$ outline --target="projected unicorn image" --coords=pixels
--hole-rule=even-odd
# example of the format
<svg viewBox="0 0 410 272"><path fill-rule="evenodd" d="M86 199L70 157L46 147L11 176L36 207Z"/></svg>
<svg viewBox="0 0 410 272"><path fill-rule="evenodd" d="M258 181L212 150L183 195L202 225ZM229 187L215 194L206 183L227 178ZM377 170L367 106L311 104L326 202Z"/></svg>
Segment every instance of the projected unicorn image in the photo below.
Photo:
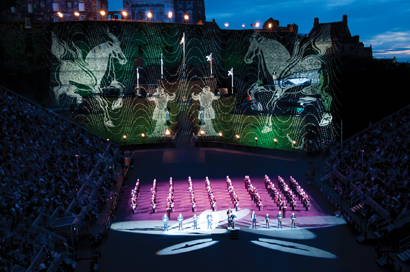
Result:
<svg viewBox="0 0 410 272"><path fill-rule="evenodd" d="M199 118L201 122L200 130L206 131L205 132L207 136L217 136L217 134L213 127L212 120L215 119L215 112L212 106L212 102L217 100L220 98L210 91L210 87L207 86L206 85L198 95L192 94L192 99L197 100L200 102Z"/></svg>
<svg viewBox="0 0 410 272"><path fill-rule="evenodd" d="M167 121L171 120L169 119L169 111L167 107L168 102L175 100L176 94L170 95L164 91L164 88L158 86L155 93L148 97L147 96L147 100L154 102L155 106L153 113L152 119L156 121L155 129L148 137L160 137L164 136L164 131L168 128Z"/></svg>
<svg viewBox="0 0 410 272"><path fill-rule="evenodd" d="M105 88L113 87L120 90L120 94L117 100L112 103L111 109L114 110L122 107L125 90L124 86L116 80L114 65L115 58L122 66L126 64L127 60L120 46L120 40L107 29L107 35L113 41L108 41L97 46L90 50L84 60L82 54L82 50L72 43L75 53L64 40L62 43L53 32L52 35L52 53L57 58L60 63L57 69L58 80L59 86L54 87L55 96L58 104L60 96L64 94L68 96L76 99L77 104L81 104L83 100L82 96L78 93L81 90L86 91L90 91L95 94L95 98L103 112L104 118L104 124L108 127L114 127L109 114L109 109L107 100L100 96ZM109 86L102 86L102 81L106 73L113 78ZM63 58L70 58L73 60L67 60Z"/></svg>
<svg viewBox="0 0 410 272"><path fill-rule="evenodd" d="M293 50L294 54L291 56L287 49L279 42L275 40L263 37L258 33L254 33L250 39L250 45L244 59L244 63L251 64L256 58L258 66L258 82L263 78L269 78L273 79L272 83L264 86L257 84L253 84L248 91L254 103L252 109L256 111L263 111L270 113L275 110L278 101L285 97L291 91L293 96L298 95L316 95L319 83L320 70L322 67L322 57L331 44L328 40L330 36L326 33L321 33L319 43L317 37L302 45L300 41L296 41ZM268 114L263 128L261 133L267 133L272 131L272 114ZM263 93L270 93L270 98L266 101L259 101L254 95ZM305 51L308 45L312 46L318 54L304 56ZM322 122L321 125L329 125L331 122ZM322 91L323 95L328 95Z"/></svg>

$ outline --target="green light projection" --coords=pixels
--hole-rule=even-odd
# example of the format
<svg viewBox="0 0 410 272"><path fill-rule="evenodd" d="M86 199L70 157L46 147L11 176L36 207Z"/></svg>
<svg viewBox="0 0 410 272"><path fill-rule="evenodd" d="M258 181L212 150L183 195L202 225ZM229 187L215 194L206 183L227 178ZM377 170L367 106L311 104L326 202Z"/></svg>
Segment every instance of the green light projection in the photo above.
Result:
<svg viewBox="0 0 410 272"><path fill-rule="evenodd" d="M336 137L332 121L334 108L333 95L335 61L326 54L332 47L330 29L323 28L320 34L313 37L301 37L294 33L257 32L248 30L228 31L208 26L164 23L108 22L66 22L53 25L50 36L50 48L51 67L50 90L57 106L77 105L83 110L74 112L72 117L87 128L102 136L120 144L161 142L169 140L165 133L166 128L182 140L188 140L192 137L202 139L282 149L306 149L308 145L319 147L326 141L332 140ZM228 72L232 68L234 81ZM136 70L141 65L138 79Z"/></svg>

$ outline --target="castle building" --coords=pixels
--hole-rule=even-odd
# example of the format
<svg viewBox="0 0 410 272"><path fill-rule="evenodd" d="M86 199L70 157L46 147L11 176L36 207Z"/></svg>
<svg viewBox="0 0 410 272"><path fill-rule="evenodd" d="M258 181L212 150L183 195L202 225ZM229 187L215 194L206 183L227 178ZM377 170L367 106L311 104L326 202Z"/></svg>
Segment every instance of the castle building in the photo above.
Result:
<svg viewBox="0 0 410 272"><path fill-rule="evenodd" d="M279 21L272 18L269 18L263 25L263 30L267 31L283 33L295 32L297 35L298 31L298 27L295 23L291 24L287 24L287 27L279 26Z"/></svg>
<svg viewBox="0 0 410 272"><path fill-rule="evenodd" d="M333 22L327 23L319 23L319 18L314 18L314 25L312 29L309 34L309 37L315 36L319 36L321 32L327 29L330 33L332 39L331 42L331 46L328 50L327 54L335 57L342 56L352 56L359 57L372 58L372 47L364 47L364 44L358 39L360 38L358 35L352 36L349 29L347 15L343 15L342 21Z"/></svg>
<svg viewBox="0 0 410 272"><path fill-rule="evenodd" d="M205 9L204 0L193 0L195 1L180 0L123 0L123 6L125 11L131 15L132 20L137 21L162 22L190 23L195 24L200 21L205 22ZM187 15L187 20L185 17Z"/></svg>
<svg viewBox="0 0 410 272"><path fill-rule="evenodd" d="M1 7L1 11L3 19L9 21L26 21L26 27L32 23L46 23L59 21L78 20L99 20L104 19L100 13L102 10L107 12L108 6L108 0L5 0Z"/></svg>

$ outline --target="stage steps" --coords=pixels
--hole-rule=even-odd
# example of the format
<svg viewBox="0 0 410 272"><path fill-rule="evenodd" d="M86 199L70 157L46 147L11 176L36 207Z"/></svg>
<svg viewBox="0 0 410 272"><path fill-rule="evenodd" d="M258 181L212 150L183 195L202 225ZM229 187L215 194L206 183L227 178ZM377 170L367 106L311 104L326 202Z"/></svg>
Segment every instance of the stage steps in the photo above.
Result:
<svg viewBox="0 0 410 272"><path fill-rule="evenodd" d="M362 202L358 204L351 208L352 213L353 212L357 212L355 211L359 210L364 207L365 203L366 202Z"/></svg>
<svg viewBox="0 0 410 272"><path fill-rule="evenodd" d="M235 229L237 228L233 229L230 229L230 239L233 240L238 240L239 238L239 229Z"/></svg>

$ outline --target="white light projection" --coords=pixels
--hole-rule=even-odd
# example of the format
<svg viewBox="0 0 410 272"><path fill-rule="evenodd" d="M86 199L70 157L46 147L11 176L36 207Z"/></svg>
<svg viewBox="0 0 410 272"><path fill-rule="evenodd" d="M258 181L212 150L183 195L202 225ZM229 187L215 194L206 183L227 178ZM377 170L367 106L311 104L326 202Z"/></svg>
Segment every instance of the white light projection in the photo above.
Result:
<svg viewBox="0 0 410 272"><path fill-rule="evenodd" d="M52 47L51 52L56 57L60 64L58 65L56 74L58 74L57 80L59 85L53 89L58 104L60 96L64 94L68 96L76 99L77 104L81 104L84 100L78 91L89 91L95 94L95 98L103 112L104 118L104 124L108 127L115 127L110 117L108 103L106 99L100 96L103 92L103 88L107 88L112 87L120 90L120 94L117 100L112 103L112 110L121 108L123 104L123 98L125 90L124 86L116 80L114 65L113 61L116 60L122 65L127 64L127 59L120 46L121 44L117 37L107 29L106 33L111 40L100 44L89 51L85 59L83 58L81 49L72 42L73 51L65 41L60 41L56 35L52 32ZM112 80L109 86L102 87L102 81L105 74L112 75ZM72 60L65 60L66 57Z"/></svg>
<svg viewBox="0 0 410 272"><path fill-rule="evenodd" d="M338 257L337 256L327 251L313 247L307 246L302 244L273 239L259 238L259 241L250 241L253 243L260 246L271 249L288 253L312 257L320 258L335 259Z"/></svg>
<svg viewBox="0 0 410 272"><path fill-rule="evenodd" d="M218 100L220 98L210 91L210 87L205 86L200 93L196 95L192 93L192 100L198 100L200 104L199 116L198 116L201 122L200 129L201 130L205 131L205 135L210 136L216 136L218 135L213 126L212 121L215 117L215 112L211 102ZM200 135L199 133L198 131L198 135Z"/></svg>
<svg viewBox="0 0 410 272"><path fill-rule="evenodd" d="M207 239L200 239L186 242L174 245L161 250L156 253L158 255L172 255L189 252L192 251L197 250L214 245L215 244L219 242L217 241L213 241L211 237Z"/></svg>
<svg viewBox="0 0 410 272"><path fill-rule="evenodd" d="M167 121L170 121L169 115L169 111L167 107L169 101L174 101L176 94L170 95L164 91L164 88L158 86L155 93L151 96L147 97L147 100L154 102L155 106L153 113L152 120L156 121L155 129L148 137L163 137L165 136L164 132L168 129Z"/></svg>

